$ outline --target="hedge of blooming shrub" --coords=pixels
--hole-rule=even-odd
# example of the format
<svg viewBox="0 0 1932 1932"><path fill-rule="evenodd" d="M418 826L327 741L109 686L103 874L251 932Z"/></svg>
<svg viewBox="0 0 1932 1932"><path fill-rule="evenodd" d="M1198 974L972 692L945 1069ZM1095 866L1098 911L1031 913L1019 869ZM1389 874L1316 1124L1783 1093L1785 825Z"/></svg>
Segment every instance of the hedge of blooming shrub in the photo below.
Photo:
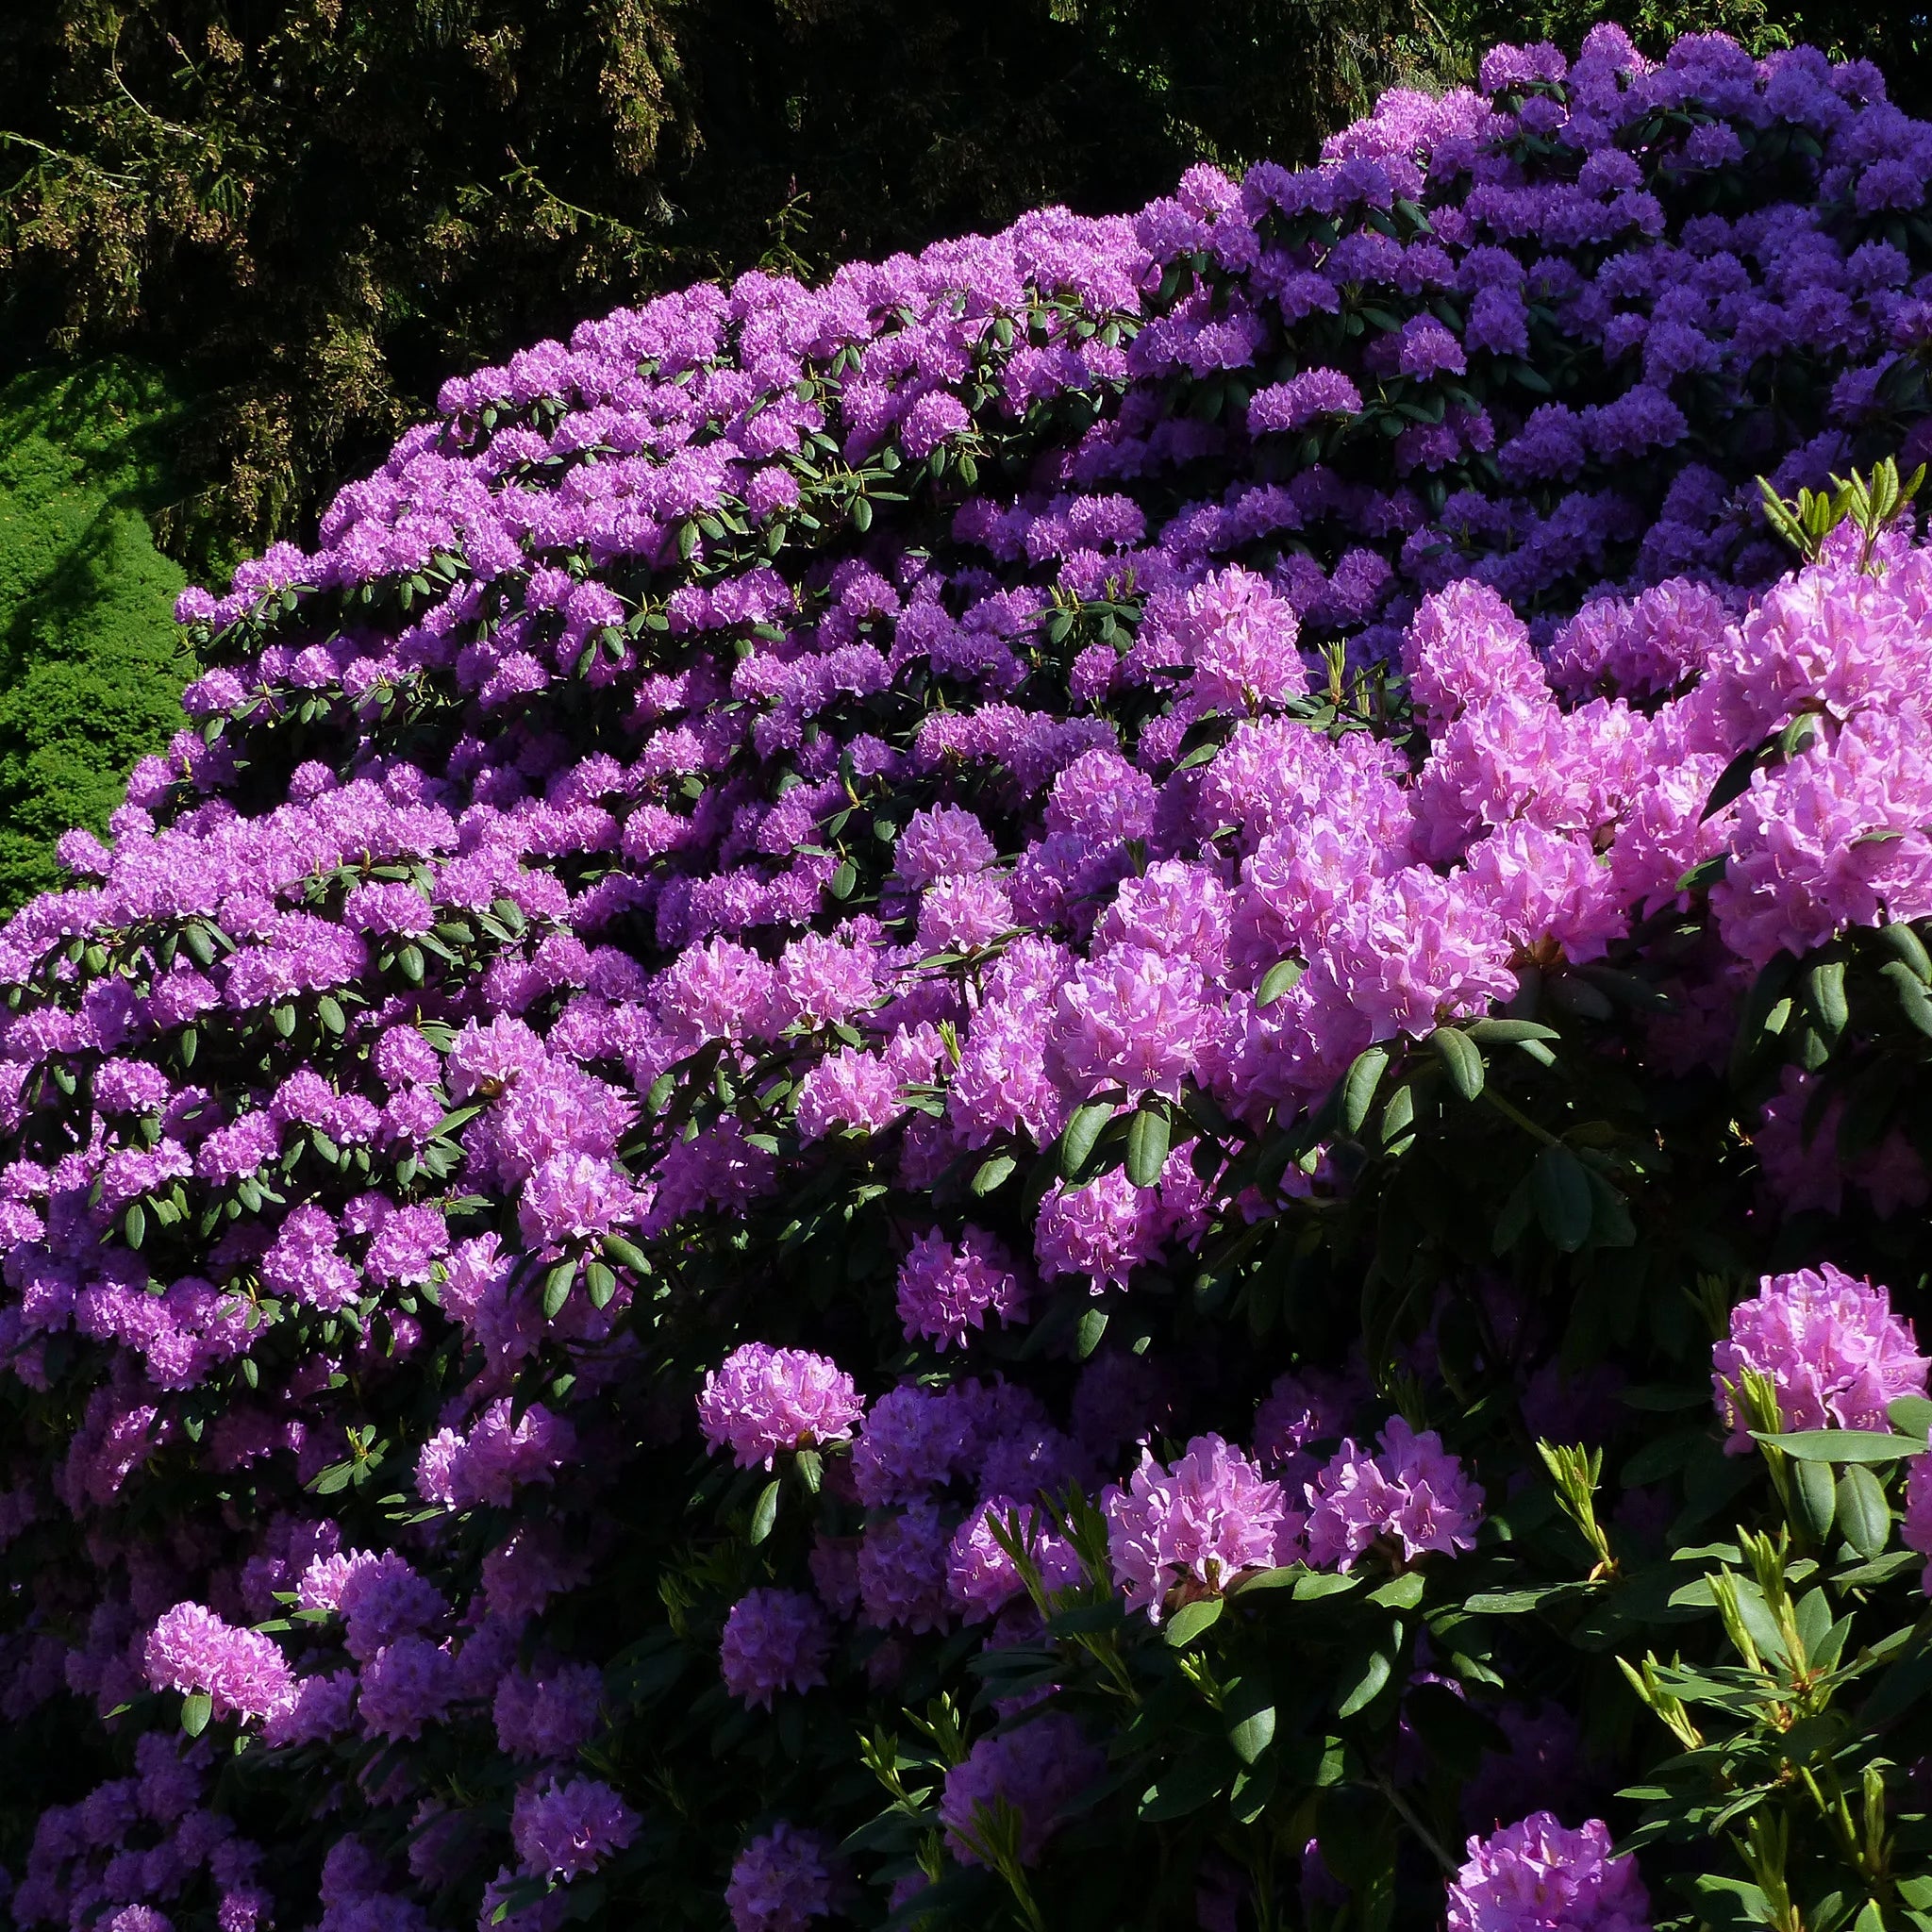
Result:
<svg viewBox="0 0 1932 1932"><path fill-rule="evenodd" d="M448 385L441 413L334 505L313 556L282 547L182 608L206 670L102 842L63 841L71 881L0 930L6 1623L0 1800L15 1924L133 1932L616 1925L1555 1929L1932 1926L1929 1367L1913 1334L1932 1188L1932 567L1908 502L1932 338L1932 130L1895 112L1873 70L1693 40L1653 67L1602 27L1579 55L1498 48L1476 93L1391 97L1308 172L1199 170L1132 221L1059 214L833 277L693 289Z"/></svg>

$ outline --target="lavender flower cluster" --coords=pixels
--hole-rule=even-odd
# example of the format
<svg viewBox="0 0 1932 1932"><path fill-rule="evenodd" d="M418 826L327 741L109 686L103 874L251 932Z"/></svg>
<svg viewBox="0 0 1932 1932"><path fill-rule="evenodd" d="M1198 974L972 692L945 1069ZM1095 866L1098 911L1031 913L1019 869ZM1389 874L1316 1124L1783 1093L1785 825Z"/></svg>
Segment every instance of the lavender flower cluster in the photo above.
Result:
<svg viewBox="0 0 1932 1932"><path fill-rule="evenodd" d="M1755 1255L1811 1216L1856 1215L1885 1249L1931 1196L1921 1135L1833 1070L1849 1024L1796 964L1886 928L1907 977L1932 902L1932 551L1844 526L1799 571L1762 525L1755 475L1788 491L1927 437L1932 130L1894 109L1869 66L1690 39L1655 64L1601 26L1577 57L1500 47L1473 92L1392 95L1306 171L1200 169L1132 220L1044 213L808 287L760 273L622 311L446 386L439 413L329 509L313 554L280 545L180 611L205 663L174 743L137 769L108 841L64 839L71 881L1 928L3 1715L85 1737L70 1795L34 1799L10 1912L21 1926L532 1932L662 1903L762 1932L835 1919L986 1923L983 1886L1046 1884L1059 1835L1184 1829L1189 1775L1241 1825L1337 1787L1456 1808L1507 1779L1403 1798L1429 1729L1516 1722L1504 1651L1432 1625L1511 1541L1524 1434L1587 1432L1623 1380L1599 1341L1683 1356L1681 1301L1642 1336L1577 1269L1638 1241L1627 1200L1675 1186L1578 1113L1529 1121L1485 1054L1548 1068L1566 1027L1607 1028L1596 1064L1734 1111L1692 1144ZM1825 1264L1775 1275L1697 1366L1741 1450L1740 1374L1770 1378L1787 1428L1878 1428L1926 1371L1884 1293ZM1528 1794L1431 1897L1456 1928L1640 1927L1647 1894L1600 1820L1563 1824ZM1446 1104L1445 1076L1528 1128L1481 1239L1362 1268L1358 1208ZM1244 1720L1271 1616L1301 1616L1366 1685L1288 1754L1288 1673ZM1171 1738L1184 1646L1207 1630L1256 1649ZM1809 1043L1717 1104L1741 1020L1792 1040ZM1300 1882L1367 1897L1339 1806ZM1495 1273L1528 1227L1544 1272ZM1111 1766L1145 1747L1157 1771L1128 1791ZM893 1800L874 1838L853 1778Z"/></svg>

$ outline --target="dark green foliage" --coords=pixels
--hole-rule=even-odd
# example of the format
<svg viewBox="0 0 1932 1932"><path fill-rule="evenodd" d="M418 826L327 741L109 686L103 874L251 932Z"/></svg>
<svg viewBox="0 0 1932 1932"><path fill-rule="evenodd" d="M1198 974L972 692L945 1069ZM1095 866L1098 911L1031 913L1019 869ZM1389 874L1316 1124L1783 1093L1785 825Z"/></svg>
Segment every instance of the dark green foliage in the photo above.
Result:
<svg viewBox="0 0 1932 1932"><path fill-rule="evenodd" d="M73 824L102 829L135 758L162 745L176 724L186 659L171 626L170 608L184 580L178 565L157 552L145 519L166 502L170 486L162 449L185 413L160 379L125 364L109 362L60 375L29 375L0 385L0 907L8 909L55 881L52 841Z"/></svg>
<svg viewBox="0 0 1932 1932"><path fill-rule="evenodd" d="M1140 206L1199 157L1304 158L1394 74L1412 0L1008 0L991 7L954 0L612 0L565 7L540 0L279 0L242 8L216 0L46 0L0 22L0 312L14 357L128 345L210 395L194 463L202 490L164 534L195 560L208 533L297 534L339 480L370 465L402 426L425 412L441 379L623 301L763 260L808 269L1002 224L1042 201L1096 212Z"/></svg>

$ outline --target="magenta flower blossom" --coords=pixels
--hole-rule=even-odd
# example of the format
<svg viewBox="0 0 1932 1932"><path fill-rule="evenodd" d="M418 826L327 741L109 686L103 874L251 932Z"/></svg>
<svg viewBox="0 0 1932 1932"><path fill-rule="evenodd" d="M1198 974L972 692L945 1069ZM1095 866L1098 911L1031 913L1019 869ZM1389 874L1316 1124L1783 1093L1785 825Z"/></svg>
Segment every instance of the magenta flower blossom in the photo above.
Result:
<svg viewBox="0 0 1932 1932"><path fill-rule="evenodd" d="M1776 1389L1781 1427L1790 1431L1835 1426L1886 1430L1888 1406L1901 1396L1925 1394L1929 1361L1919 1354L1911 1322L1892 1315L1889 1290L1851 1278L1827 1261L1819 1269L1762 1279L1758 1294L1734 1307L1728 1337L1713 1348L1713 1396L1720 1417L1729 1428L1725 1448L1734 1455L1752 1451L1751 1424L1734 1398L1741 1374L1752 1369L1767 1377Z"/></svg>
<svg viewBox="0 0 1932 1932"><path fill-rule="evenodd" d="M231 1626L212 1611L192 1602L177 1604L159 1618L144 1642L143 1660L148 1682L155 1689L208 1695L216 1717L265 1718L294 1698L295 1675L270 1636Z"/></svg>
<svg viewBox="0 0 1932 1932"><path fill-rule="evenodd" d="M519 1227L532 1249L554 1250L562 1244L589 1241L630 1224L639 1212L639 1201L628 1177L612 1162L583 1152L572 1151L553 1155L535 1167L518 1198Z"/></svg>
<svg viewBox="0 0 1932 1932"><path fill-rule="evenodd" d="M555 1780L541 1789L528 1788L519 1792L512 1812L511 1834L525 1872L566 1883L590 1872L633 1842L640 1820L608 1785L593 1779L578 1778L563 1783Z"/></svg>
<svg viewBox="0 0 1932 1932"><path fill-rule="evenodd" d="M1469 1858L1447 1887L1449 1932L1649 1932L1649 1899L1633 1857L1611 1857L1609 1831L1600 1820L1590 1820L1579 1829L1567 1829L1548 1811L1540 1811L1484 1839L1472 1836L1467 1844Z"/></svg>
<svg viewBox="0 0 1932 1932"><path fill-rule="evenodd" d="M944 1629L950 1620L946 1590L949 1536L935 1504L919 1501L884 1522L874 1522L867 1526L858 1559L858 1586L866 1622L880 1629L902 1627L916 1634Z"/></svg>
<svg viewBox="0 0 1932 1932"><path fill-rule="evenodd" d="M491 1709L501 1749L515 1757L543 1760L572 1759L596 1731L604 1689L603 1673L591 1665L561 1665L537 1674L523 1671L512 1671L500 1681Z"/></svg>
<svg viewBox="0 0 1932 1932"><path fill-rule="evenodd" d="M1171 1469L1158 1463L1147 1449L1125 1488L1110 1486L1102 1498L1114 1573L1130 1608L1145 1609L1151 1623L1160 1623L1172 1592L1214 1594L1231 1588L1244 1572L1274 1566L1280 1543L1299 1532L1301 1515L1285 1503L1279 1485L1264 1478L1253 1463L1218 1436L1196 1437Z"/></svg>
<svg viewBox="0 0 1932 1932"><path fill-rule="evenodd" d="M858 1498L868 1508L919 1498L966 1466L975 1445L972 1420L960 1392L905 1385L883 1393L870 1407L852 1455L852 1473Z"/></svg>
<svg viewBox="0 0 1932 1932"><path fill-rule="evenodd" d="M897 878L912 889L930 885L944 877L968 875L981 871L997 858L997 849L975 814L957 807L941 805L921 809L911 817L894 848L894 872Z"/></svg>
<svg viewBox="0 0 1932 1932"><path fill-rule="evenodd" d="M1927 1564L1921 1576L1921 1588L1928 1597L1932 1597L1932 1456L1923 1455L1914 1457L1909 1464L1901 1525L1901 1541L1905 1546L1927 1557Z"/></svg>
<svg viewBox="0 0 1932 1932"><path fill-rule="evenodd" d="M1379 1452L1370 1455L1347 1440L1307 1491L1307 1560L1316 1567L1347 1570L1374 1544L1387 1542L1407 1562L1428 1553L1446 1555L1472 1548L1482 1519L1483 1491L1465 1475L1458 1458L1445 1451L1434 1430L1418 1433L1399 1415L1382 1430Z"/></svg>
<svg viewBox="0 0 1932 1932"><path fill-rule="evenodd" d="M990 1313L1008 1323L1023 1318L1027 1301L1026 1287L1002 1242L982 1229L967 1227L957 1249L936 1230L917 1239L900 1267L897 1296L898 1314L908 1340L928 1339L942 1351L950 1345L965 1347L971 1332L983 1329Z"/></svg>
<svg viewBox="0 0 1932 1932"><path fill-rule="evenodd" d="M245 1821L293 1805L317 1837L319 1932L422 1932L461 1899L509 1932L560 1932L608 1874L613 1911L653 1911L621 1793L578 1776L627 1668L685 1620L623 1581L630 1496L677 1513L691 1487L677 1365L711 1365L697 1413L714 1461L685 1526L724 1581L718 1667L664 1688L651 1742L670 1781L705 1781L705 1710L805 1697L834 1715L789 1824L746 1847L729 1898L747 1932L881 1916L835 1874L858 1707L968 1693L977 1648L1028 1683L933 1799L960 1858L987 1805L1010 1806L1030 1858L1116 1739L1030 1711L1081 1698L1086 1666L1033 1670L1036 1622L996 1529L1017 1514L1052 1588L1079 1584L1041 1499L1105 1487L1117 1584L1150 1619L1297 1558L1380 1573L1466 1550L1482 1524L1474 1461L1511 1417L1468 1416L1469 1466L1402 1424L1359 1446L1361 1388L1249 1360L1209 1289L1235 1244L1361 1219L1387 1178L1340 1141L1275 1172L1364 1045L1412 1043L1515 994L1619 1085L1692 1192L1733 1136L1720 1075L1757 965L1845 939L1860 1055L1910 1017L1872 974L1877 925L1932 918L1932 551L1905 519L1870 547L1848 526L1799 569L1757 516L1756 472L1785 494L1849 471L1890 428L1907 470L1932 445L1918 366L1932 317L1924 194L1932 141L1865 63L1691 36L1653 64L1607 25L1577 50L1498 49L1473 88L1393 93L1304 169L1197 167L1138 217L1029 213L1009 229L799 280L765 270L643 301L447 384L438 410L325 511L312 555L284 543L180 606L204 672L103 828L59 841L64 878L0 925L1 1530L17 1600L0 1659L0 1719L119 1774L58 1805L21 1786L21 1925L260 1932L275 1906ZM1932 1180L1901 1125L1861 1140L1842 1067L1792 1068L1750 1099L1757 1242L1800 1211L1908 1225ZM1740 1309L1726 1361L1770 1374L1793 1422L1876 1421L1926 1367L1880 1291L1824 1273ZM1641 1897L1603 1844L1525 1826L1478 1848L1457 1931L1641 1923ZM1194 1091L1237 1125L1183 1141L1144 1189L1119 1168L1074 1187L1038 1164L1083 1099ZM1484 1827L1561 1796L1561 1724L1514 1716L1494 1712L1533 1796L1503 1805L1483 1766L1459 1793ZM379 1554L343 1537L381 1498L335 1486L372 1424L422 1494ZM150 1682L258 1732L238 1785L214 1743L137 1729ZM625 1238L646 1252L614 1304L543 1307L549 1269ZM845 1443L752 1556L741 1502L800 1448ZM1607 957L1667 991L1671 1011L1597 1019L1574 966ZM1538 1370L1519 1405L1585 1435L1625 1360L1576 1383ZM1670 1479L1605 1506L1653 1544L1679 1501ZM735 1778L706 1798L718 1830L764 1833L763 1793ZM1799 719L1807 731L1707 817L1720 774ZM1421 1670L1392 1774L1432 1777ZM1213 1858L1198 1874L1204 1925L1250 1910ZM1112 1345L1076 1366L1064 1324L1091 1294ZM1911 1471L1905 1535L1932 1557L1932 1477ZM1557 1337L1520 1309L1507 1359L1549 1362ZM1307 698L1326 658L1351 702L1332 719Z"/></svg>
<svg viewBox="0 0 1932 1932"><path fill-rule="evenodd" d="M1357 1371L1347 1375L1312 1370L1286 1373L1277 1378L1257 1411L1254 1436L1257 1459L1265 1468L1275 1468L1317 1441L1342 1436L1350 1419L1369 1394L1367 1379Z"/></svg>
<svg viewBox="0 0 1932 1932"><path fill-rule="evenodd" d="M699 1425L713 1450L728 1446L739 1467L772 1466L780 1452L848 1440L864 1408L852 1378L825 1357L803 1350L773 1348L754 1341L735 1349L719 1370L708 1373L698 1404Z"/></svg>
<svg viewBox="0 0 1932 1932"><path fill-rule="evenodd" d="M946 1584L949 1599L972 1623L994 1616L1008 1603L1027 1596L1026 1585L1012 1556L993 1531L995 1522L1004 1532L1017 1523L1024 1547L1039 1572L1041 1584L1049 1592L1081 1582L1086 1574L1074 1549L1047 1524L1039 1509L1001 1493L981 1504L955 1533L948 1548Z"/></svg>
<svg viewBox="0 0 1932 1932"><path fill-rule="evenodd" d="M832 1636L823 1611L813 1598L798 1591L769 1588L751 1591L735 1605L726 1619L721 1644L721 1671L727 1690L749 1707L771 1708L779 1690L800 1691L824 1684Z"/></svg>
<svg viewBox="0 0 1932 1932"><path fill-rule="evenodd" d="M900 442L906 453L914 458L924 458L947 437L971 427L972 418L962 403L944 391L933 391L920 397L907 412L900 427Z"/></svg>
<svg viewBox="0 0 1932 1932"><path fill-rule="evenodd" d="M934 953L950 949L970 950L985 946L1016 924L1010 894L997 878L980 875L941 877L921 894L917 941L924 952Z"/></svg>
<svg viewBox="0 0 1932 1932"><path fill-rule="evenodd" d="M1326 927L1319 958L1307 976L1310 999L1351 1017L1363 1031L1362 1045L1404 1033L1420 1040L1443 1021L1477 1014L1515 992L1517 979L1508 963L1511 945L1502 920L1471 884L1416 866L1364 884L1359 895L1338 906Z"/></svg>
<svg viewBox="0 0 1932 1932"><path fill-rule="evenodd" d="M1236 565L1208 576L1188 593L1175 626L1176 636L1194 669L1191 688L1204 707L1255 713L1307 691L1308 675L1298 652L1299 624L1292 605L1273 591L1264 578Z"/></svg>

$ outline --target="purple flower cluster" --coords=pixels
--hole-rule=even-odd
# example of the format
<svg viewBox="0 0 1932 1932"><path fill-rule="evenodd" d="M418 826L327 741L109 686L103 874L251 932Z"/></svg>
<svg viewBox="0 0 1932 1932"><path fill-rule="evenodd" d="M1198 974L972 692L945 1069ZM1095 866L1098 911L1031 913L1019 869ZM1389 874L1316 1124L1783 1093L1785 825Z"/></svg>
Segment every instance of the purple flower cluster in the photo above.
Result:
<svg viewBox="0 0 1932 1932"><path fill-rule="evenodd" d="M782 1820L769 1833L754 1840L736 1859L724 1896L736 1932L805 1932L811 1920L834 1911L839 1883L830 1846L817 1834L799 1830Z"/></svg>
<svg viewBox="0 0 1932 1932"><path fill-rule="evenodd" d="M1602 1821L1591 1820L1578 1830L1566 1829L1549 1811L1540 1811L1482 1840L1473 1836L1468 1842L1469 1858L1448 1886L1449 1932L1646 1932L1650 1923L1649 1900L1633 1857L1609 1856L1610 1834Z"/></svg>
<svg viewBox="0 0 1932 1932"><path fill-rule="evenodd" d="M1740 1376L1748 1370L1767 1377L1776 1391L1780 1426L1788 1431L1832 1427L1885 1430L1889 1406L1902 1396L1925 1394L1929 1361L1919 1354L1911 1323L1893 1315L1889 1291L1852 1278L1826 1261L1820 1269L1764 1278L1757 1295L1732 1308L1728 1337L1712 1350L1712 1385L1718 1413L1730 1431L1725 1447L1735 1455L1752 1451L1751 1423L1738 1399Z"/></svg>
<svg viewBox="0 0 1932 1932"><path fill-rule="evenodd" d="M1008 1807L1018 1823L1018 1855L1023 1864L1036 1863L1070 1803L1099 1778L1105 1770L1105 1754L1088 1740L1073 1718L1050 1712L978 1740L965 1758L947 1772L938 1812L958 1856L969 1863L987 1864L987 1824Z"/></svg>
<svg viewBox="0 0 1932 1932"><path fill-rule="evenodd" d="M1417 1432L1399 1415L1381 1431L1379 1451L1371 1455L1348 1440L1307 1489L1307 1545L1308 1560L1318 1567L1349 1570L1370 1548L1382 1543L1407 1563L1429 1553L1447 1555L1472 1548L1482 1519L1483 1491L1465 1474L1457 1457L1446 1452L1435 1431Z"/></svg>
<svg viewBox="0 0 1932 1932"><path fill-rule="evenodd" d="M727 1690L749 1705L772 1708L774 1695L781 1690L800 1691L826 1682L824 1668L832 1636L818 1602L805 1593L776 1589L752 1590L734 1606L725 1623L721 1648L721 1669Z"/></svg>
<svg viewBox="0 0 1932 1932"><path fill-rule="evenodd" d="M1124 1488L1112 1486L1103 1498L1114 1572L1130 1607L1143 1609L1152 1623L1160 1622L1173 1592L1212 1594L1233 1588L1243 1574L1286 1561L1301 1527L1301 1515L1285 1504L1279 1485L1264 1478L1248 1459L1217 1436L1197 1437L1171 1468L1158 1463L1148 1450Z"/></svg>
<svg viewBox="0 0 1932 1932"><path fill-rule="evenodd" d="M848 1440L864 1408L852 1379L825 1358L801 1350L774 1349L750 1342L734 1351L717 1371L708 1374L698 1407L701 1427L713 1448L729 1447L739 1467L772 1466L778 1453Z"/></svg>
<svg viewBox="0 0 1932 1932"><path fill-rule="evenodd" d="M330 507L312 553L281 544L180 608L203 665L173 743L137 768L108 834L61 841L71 878L0 927L0 1369L8 1378L0 1541L18 1544L16 1620L0 1638L0 1717L76 1725L143 1789L44 1808L13 1909L21 1924L148 1932L166 1912L252 1932L281 1878L228 1825L211 1756L174 1757L178 1692L311 1821L324 1932L418 1932L445 1910L555 1932L558 1885L637 1866L650 1804L610 1740L707 1629L738 1722L783 1732L801 1690L888 1696L941 1657L1039 1637L1010 1525L1050 1592L1103 1594L1053 1509L1103 1492L1114 1584L1149 1623L1271 1566L1449 1559L1474 1542L1484 1491L1436 1432L1391 1420L1373 1452L1351 1439L1369 1389L1316 1367L1253 1402L1280 1363L1152 1349L1206 1257L1347 1196L1362 1144L1325 1143L1324 1105L1365 1050L1427 1066L1437 1030L1548 992L1586 1015L1607 998L1588 975L1674 917L1671 1010L1628 1036L1633 1078L1720 1066L1753 974L1871 927L1932 916L1932 557L1903 529L1781 575L1752 478L1790 491L1924 430L1932 261L1920 212L1932 143L1866 66L1695 37L1653 64L1603 25L1578 54L1499 49L1475 90L1391 96L1307 169L1194 170L1138 217L1086 221L1058 210L806 285L761 272L658 298L449 383L437 414ZM1771 1376L1790 1426L1873 1424L1927 1367L1884 1294L1829 1270L1768 1282L1714 1359L1718 1392L1746 1366ZM1808 1063L1745 1097L1735 1147L1766 1178L1766 1219L1857 1196L1883 1219L1932 1198L1919 1148L1890 1118L1861 1142L1843 1091ZM939 1804L955 1846L1003 1798L1034 1857L1100 1747L1063 1711L980 1738ZM831 1852L726 1791L737 1925L784 1932L840 1907ZM1462 1882L1459 1926L1576 1876L1578 1924L1641 1900L1593 1840L1526 1824ZM719 1554L697 1525L711 1503L761 1554ZM1907 1536L1932 1546L1916 1472Z"/></svg>

